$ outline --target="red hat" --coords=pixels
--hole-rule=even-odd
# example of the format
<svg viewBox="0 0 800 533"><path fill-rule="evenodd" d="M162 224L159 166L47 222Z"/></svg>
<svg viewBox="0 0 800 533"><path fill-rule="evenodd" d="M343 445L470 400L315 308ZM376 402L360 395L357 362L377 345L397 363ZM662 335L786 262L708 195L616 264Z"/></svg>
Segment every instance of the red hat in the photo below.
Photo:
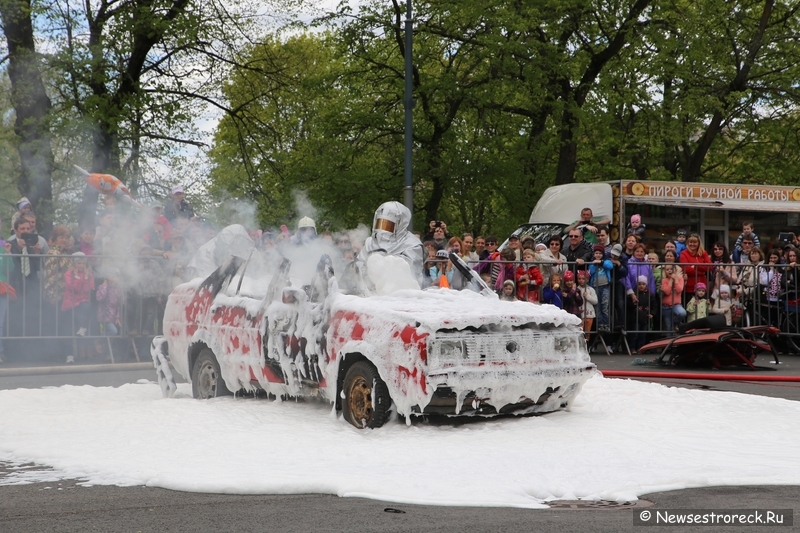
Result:
<svg viewBox="0 0 800 533"><path fill-rule="evenodd" d="M605 253L605 249L604 245L600 244L595 244L593 247L593 252L597 252L597 251Z"/></svg>
<svg viewBox="0 0 800 533"><path fill-rule="evenodd" d="M563 280L566 281L574 281L575 277L573 272L568 270L563 275Z"/></svg>

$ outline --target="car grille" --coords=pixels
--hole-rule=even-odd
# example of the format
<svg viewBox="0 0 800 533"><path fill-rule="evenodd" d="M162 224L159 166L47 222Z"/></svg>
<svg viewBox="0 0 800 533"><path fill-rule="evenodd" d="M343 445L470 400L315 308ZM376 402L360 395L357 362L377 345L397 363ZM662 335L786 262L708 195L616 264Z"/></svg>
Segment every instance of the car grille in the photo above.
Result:
<svg viewBox="0 0 800 533"><path fill-rule="evenodd" d="M502 333L498 332L487 333L473 332L438 332L428 349L428 371L433 372L460 367L503 364L508 365L541 365L562 364L566 362L583 362L589 360L583 335L581 331L547 331L520 330Z"/></svg>

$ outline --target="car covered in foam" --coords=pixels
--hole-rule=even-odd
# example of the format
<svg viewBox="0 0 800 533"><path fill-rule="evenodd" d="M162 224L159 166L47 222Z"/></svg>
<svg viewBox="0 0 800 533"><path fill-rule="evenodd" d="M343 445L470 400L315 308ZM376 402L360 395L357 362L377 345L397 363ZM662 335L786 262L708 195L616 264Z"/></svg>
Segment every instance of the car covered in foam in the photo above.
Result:
<svg viewBox="0 0 800 533"><path fill-rule="evenodd" d="M482 415L544 413L568 407L595 369L588 356L580 319L552 306L503 301L468 290L458 291L445 289L399 290L387 295L354 295L341 292L328 260L323 258L310 284L296 287L288 276L289 266L285 264L268 280L250 280L245 274L246 262L234 257L208 277L177 286L169 297L164 317L164 336L155 339L152 352L164 393L170 396L175 389L167 361L191 383L194 397L207 398L239 392L263 392L276 398L318 397L331 402L353 426L379 428L394 414L409 417L434 413L448 415Z"/></svg>

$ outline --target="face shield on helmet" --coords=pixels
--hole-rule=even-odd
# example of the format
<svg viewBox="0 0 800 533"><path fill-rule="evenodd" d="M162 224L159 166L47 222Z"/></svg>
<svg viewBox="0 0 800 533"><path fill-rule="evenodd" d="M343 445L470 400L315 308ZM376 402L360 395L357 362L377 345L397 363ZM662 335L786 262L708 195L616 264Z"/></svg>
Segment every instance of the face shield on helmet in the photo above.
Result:
<svg viewBox="0 0 800 533"><path fill-rule="evenodd" d="M403 210L407 210L403 205L396 202L386 202L379 207L376 211L373 223L373 239L379 244L386 244L397 240L398 232L403 230L408 225L402 223L403 217Z"/></svg>

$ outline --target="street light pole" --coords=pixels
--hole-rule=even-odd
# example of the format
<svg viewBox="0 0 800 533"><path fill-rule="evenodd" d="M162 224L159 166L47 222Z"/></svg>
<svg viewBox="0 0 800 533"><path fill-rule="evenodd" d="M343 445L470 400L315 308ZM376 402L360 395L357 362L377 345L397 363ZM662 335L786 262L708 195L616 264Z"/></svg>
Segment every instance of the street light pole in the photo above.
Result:
<svg viewBox="0 0 800 533"><path fill-rule="evenodd" d="M413 131L412 110L414 105L413 96L412 71L412 45L413 41L412 28L412 9L411 0L406 0L405 39L405 95L404 99L405 115L405 147L404 172L405 176L404 197L404 204L408 208L412 215L412 219L409 225L409 230L413 232L413 214L414 210L413 203L412 160L413 136Z"/></svg>

